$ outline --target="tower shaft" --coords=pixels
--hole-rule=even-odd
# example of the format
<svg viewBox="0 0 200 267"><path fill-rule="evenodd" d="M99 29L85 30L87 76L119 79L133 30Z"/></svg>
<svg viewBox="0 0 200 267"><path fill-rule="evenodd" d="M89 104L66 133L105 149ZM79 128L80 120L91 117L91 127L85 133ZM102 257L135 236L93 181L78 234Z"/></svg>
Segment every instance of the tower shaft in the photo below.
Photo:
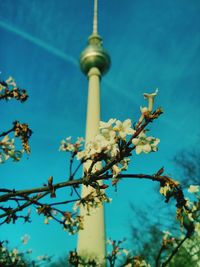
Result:
<svg viewBox="0 0 200 267"><path fill-rule="evenodd" d="M88 44L81 54L80 59L80 66L83 73L87 76L89 81L88 90L87 122L86 123L86 143L94 140L99 131L100 111L100 84L101 76L105 74L109 70L110 64L110 58L108 54L102 46L102 40L97 31L98 27L97 18L98 17L97 10L97 0L94 0L94 8L93 31L92 35L88 38ZM102 267L106 267L105 255L106 257L106 249L104 221L104 207L103 205L95 209L93 209L90 216L87 213L87 209L81 206L80 211L80 215L84 217L84 229L79 231L78 238L78 254L84 257L85 256L91 259L95 259L95 257ZM95 190L91 187L82 185L82 198L89 194ZM87 161L84 165L84 169L88 170L91 165L91 161ZM93 169L101 169L101 163L99 162L94 165Z"/></svg>
<svg viewBox="0 0 200 267"><path fill-rule="evenodd" d="M88 102L87 111L86 130L86 142L93 140L96 135L97 135L99 131L100 111L100 82L101 74L99 70L95 67L91 68L88 74L89 83L88 86Z"/></svg>
<svg viewBox="0 0 200 267"><path fill-rule="evenodd" d="M78 254L83 256L85 255L91 258L97 258L101 262L101 266L105 266L105 258L106 254L105 243L104 214L104 207L102 206L93 210L91 215L87 215L87 210L82 206L80 210L80 215L84 217L84 230L79 231L78 240ZM88 92L88 102L87 111L86 134L86 142L92 141L99 131L100 109L100 82L101 74L99 70L95 67L90 69L88 76L89 81ZM87 187L83 185L82 188L82 197L84 197L94 190L92 187ZM91 162L87 162L83 165L86 170L90 167ZM102 164L97 164L96 168L100 169Z"/></svg>

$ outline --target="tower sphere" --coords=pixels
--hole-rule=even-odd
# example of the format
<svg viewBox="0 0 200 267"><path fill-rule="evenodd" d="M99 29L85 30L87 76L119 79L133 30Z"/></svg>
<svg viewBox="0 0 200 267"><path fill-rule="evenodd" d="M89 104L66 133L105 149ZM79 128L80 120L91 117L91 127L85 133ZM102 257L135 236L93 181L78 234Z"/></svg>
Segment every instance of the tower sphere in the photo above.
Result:
<svg viewBox="0 0 200 267"><path fill-rule="evenodd" d="M97 35L91 35L91 37L89 37L88 45L83 51L80 56L80 65L82 72L86 75L87 75L90 69L94 67L98 68L101 73L101 75L105 74L109 69L111 62L110 58L108 54L104 48L102 46L102 42L101 38Z"/></svg>

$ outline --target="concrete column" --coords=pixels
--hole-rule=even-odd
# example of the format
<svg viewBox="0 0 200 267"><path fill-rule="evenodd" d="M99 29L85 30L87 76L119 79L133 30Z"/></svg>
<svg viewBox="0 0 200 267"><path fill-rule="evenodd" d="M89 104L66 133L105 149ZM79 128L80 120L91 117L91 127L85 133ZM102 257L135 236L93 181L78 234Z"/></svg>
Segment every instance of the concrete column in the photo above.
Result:
<svg viewBox="0 0 200 267"><path fill-rule="evenodd" d="M84 230L80 230L78 236L78 254L83 255L87 255L91 257L97 257L102 264L101 266L106 266L104 258L106 254L105 243L104 214L104 207L102 207L95 209L90 216L86 214L86 210L82 207L80 210L80 215L84 216ZM101 74L98 68L92 67L88 74L89 81L88 96L87 118L86 127L86 142L93 140L93 139L99 131L100 111L100 82ZM82 186L82 197L83 197L90 193L93 188L84 186ZM88 169L91 163L87 162L84 166L84 168ZM101 169L101 163L96 167Z"/></svg>

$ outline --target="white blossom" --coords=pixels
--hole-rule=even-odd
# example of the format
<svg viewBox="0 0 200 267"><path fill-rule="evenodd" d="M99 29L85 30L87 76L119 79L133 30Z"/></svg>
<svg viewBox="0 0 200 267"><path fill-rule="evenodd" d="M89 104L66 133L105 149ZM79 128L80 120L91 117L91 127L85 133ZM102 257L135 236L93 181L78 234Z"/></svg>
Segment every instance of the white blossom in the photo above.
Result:
<svg viewBox="0 0 200 267"><path fill-rule="evenodd" d="M15 247L12 251L12 252L14 256L18 256L17 255L19 252Z"/></svg>
<svg viewBox="0 0 200 267"><path fill-rule="evenodd" d="M6 81L6 83L10 86L16 87L16 84L14 79L12 79L14 78L10 76Z"/></svg>
<svg viewBox="0 0 200 267"><path fill-rule="evenodd" d="M112 126L116 121L117 120L112 118L107 122L100 121L99 128L100 129L112 129Z"/></svg>
<svg viewBox="0 0 200 267"><path fill-rule="evenodd" d="M189 212L187 215L189 220L192 221L194 221L193 214L194 213Z"/></svg>
<svg viewBox="0 0 200 267"><path fill-rule="evenodd" d="M116 141L116 134L114 130L112 129L103 129L99 132L101 133L97 135L97 139L99 135L100 136L104 138L107 142L107 145L111 144L110 145L115 143Z"/></svg>
<svg viewBox="0 0 200 267"><path fill-rule="evenodd" d="M74 147L71 142L71 137L72 136L68 137L64 140L61 141L61 145L59 149L61 151L69 151L73 152L74 151Z"/></svg>
<svg viewBox="0 0 200 267"><path fill-rule="evenodd" d="M185 198L186 202L185 204L189 209L193 203L191 202L189 198Z"/></svg>
<svg viewBox="0 0 200 267"><path fill-rule="evenodd" d="M74 204L72 210L76 212L78 210L79 206L80 206L78 201L74 202Z"/></svg>
<svg viewBox="0 0 200 267"><path fill-rule="evenodd" d="M86 157L86 151L84 150L79 152L78 152L76 156L77 159L80 160L81 160Z"/></svg>
<svg viewBox="0 0 200 267"><path fill-rule="evenodd" d="M79 160L81 159L94 157L94 156L103 152L104 153L110 153L112 157L113 156L116 156L117 152L119 151L118 146L115 142L114 135L108 129L104 131L103 130L103 134L99 133L101 134L96 135L94 139L86 144L85 150L81 151L77 153L77 159Z"/></svg>
<svg viewBox="0 0 200 267"><path fill-rule="evenodd" d="M21 241L24 245L27 244L30 238L31 237L27 234L25 234L25 235L21 237Z"/></svg>
<svg viewBox="0 0 200 267"><path fill-rule="evenodd" d="M44 220L44 224L49 224L49 220L52 220L52 217L50 216L46 216Z"/></svg>
<svg viewBox="0 0 200 267"><path fill-rule="evenodd" d="M167 194L170 190L171 192L171 188L169 184L167 183L165 186L161 187L160 188L160 193L165 196L167 196Z"/></svg>
<svg viewBox="0 0 200 267"><path fill-rule="evenodd" d="M130 161L130 158L124 158L124 159L120 161L120 163L122 166L122 170L127 170L128 169L128 165Z"/></svg>
<svg viewBox="0 0 200 267"><path fill-rule="evenodd" d="M120 121L115 119L111 119L107 122L105 122L101 121L100 124L99 129L99 133L94 137L95 138L87 143L86 142L85 149L83 150L78 152L76 156L78 160L80 160L92 158L96 156L101 153L103 153L110 157L115 157L119 151L118 140L120 139L125 140L127 135L131 135L135 133L135 130L131 128L131 121L132 120L128 119L123 122Z"/></svg>
<svg viewBox="0 0 200 267"><path fill-rule="evenodd" d="M61 141L61 144L59 150L62 151L75 152L77 153L83 145L84 139L82 137L78 137L75 143L72 143L71 138L71 136L68 137L64 140Z"/></svg>
<svg viewBox="0 0 200 267"><path fill-rule="evenodd" d="M148 101L148 111L151 112L152 112L153 107L154 99L158 92L158 90L157 88L155 92L150 94L146 93L143 94L144 96Z"/></svg>
<svg viewBox="0 0 200 267"><path fill-rule="evenodd" d="M146 133L141 133L137 138L133 138L132 141L133 145L135 146L136 154L140 154L141 152L148 153L152 151L157 151L157 146L160 141L158 138L152 137L148 137L144 134Z"/></svg>
<svg viewBox="0 0 200 267"><path fill-rule="evenodd" d="M5 85L4 87L1 83L0 85L0 92L5 89Z"/></svg>
<svg viewBox="0 0 200 267"><path fill-rule="evenodd" d="M115 157L119 151L118 143L117 145L116 143L111 145L109 150L108 151L110 152L110 156L113 157Z"/></svg>
<svg viewBox="0 0 200 267"><path fill-rule="evenodd" d="M119 174L121 172L121 168L118 167L118 165L113 165L112 168L113 178L116 178Z"/></svg>
<svg viewBox="0 0 200 267"><path fill-rule="evenodd" d="M130 251L126 249L123 249L122 251L127 257L130 253Z"/></svg>
<svg viewBox="0 0 200 267"><path fill-rule="evenodd" d="M191 193L195 193L199 192L199 186L198 185L194 186L196 185L190 185L188 189L188 192Z"/></svg>
<svg viewBox="0 0 200 267"><path fill-rule="evenodd" d="M138 121L138 124L142 123L143 120L145 116L148 112L148 108L146 107L144 107L140 106L141 115Z"/></svg>
<svg viewBox="0 0 200 267"><path fill-rule="evenodd" d="M107 244L112 245L113 243L114 242L110 239L107 239L106 242Z"/></svg>
<svg viewBox="0 0 200 267"><path fill-rule="evenodd" d="M163 235L164 233L163 238L163 239L167 239L170 235L171 237L171 233L168 231L163 231Z"/></svg>
<svg viewBox="0 0 200 267"><path fill-rule="evenodd" d="M135 130L131 128L132 124L130 119L127 119L123 122L122 122L118 120L117 119L116 124L113 128L114 131L116 131L121 139L125 140L127 135L133 135L135 132Z"/></svg>
<svg viewBox="0 0 200 267"><path fill-rule="evenodd" d="M1 140L0 141L0 163L3 163L10 158L11 158L15 161L19 161L21 157L24 152L24 150L15 150L14 142L14 138L10 139L8 135L7 135Z"/></svg>
<svg viewBox="0 0 200 267"><path fill-rule="evenodd" d="M146 107L144 107L140 106L140 110L143 115L148 112L148 108Z"/></svg>

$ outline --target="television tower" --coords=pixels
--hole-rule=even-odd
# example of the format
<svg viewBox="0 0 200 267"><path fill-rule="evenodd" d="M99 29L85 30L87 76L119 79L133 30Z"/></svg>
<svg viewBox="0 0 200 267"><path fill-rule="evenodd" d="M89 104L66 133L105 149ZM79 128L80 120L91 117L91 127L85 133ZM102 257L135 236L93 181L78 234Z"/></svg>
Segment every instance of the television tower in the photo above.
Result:
<svg viewBox="0 0 200 267"><path fill-rule="evenodd" d="M94 0L94 10L93 27L93 31L88 40L88 44L81 54L80 59L80 67L82 71L88 78L88 99L87 110L86 133L86 143L93 140L99 131L100 111L100 81L102 76L109 70L110 64L110 58L108 54L102 46L102 40L98 33L98 19L97 21L98 11L97 0ZM77 250L79 255L86 255L93 258L97 258L101 262L101 266L106 266L105 260L106 252L105 226L104 223L104 207L102 206L95 210L91 215L87 215L87 210L83 207L80 208L80 215L84 216L84 229L79 231L78 238L78 245ZM86 196L94 189L91 187L87 187L83 185L82 188L82 197ZM85 162L84 168L88 169L91 163L92 162ZM101 168L101 163L96 167Z"/></svg>

